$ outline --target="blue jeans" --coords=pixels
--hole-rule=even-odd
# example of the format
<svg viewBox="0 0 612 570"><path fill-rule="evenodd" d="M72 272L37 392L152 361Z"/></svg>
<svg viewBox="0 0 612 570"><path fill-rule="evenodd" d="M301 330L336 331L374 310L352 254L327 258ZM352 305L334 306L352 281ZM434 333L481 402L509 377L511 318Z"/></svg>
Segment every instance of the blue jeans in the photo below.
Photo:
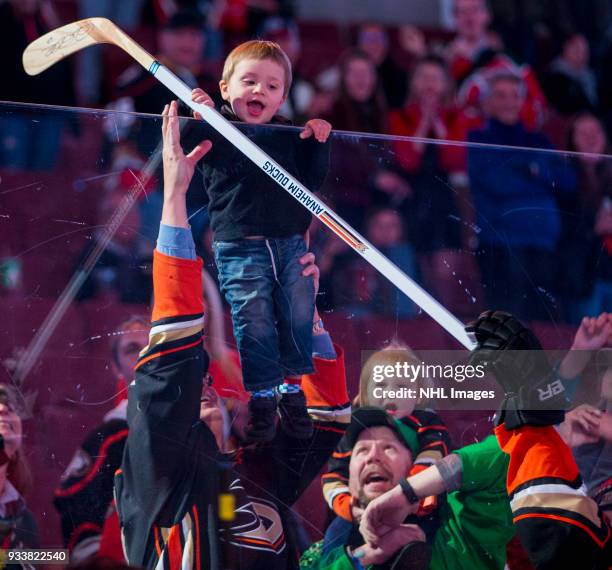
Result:
<svg viewBox="0 0 612 570"><path fill-rule="evenodd" d="M297 261L308 251L302 236L281 239L243 239L232 241L215 241L213 245L221 289L231 308L234 335L240 355L245 389L252 391L271 388L282 383L285 377L302 375L313 371L312 356L312 321L314 309L314 287L312 277L302 277L303 266Z"/></svg>

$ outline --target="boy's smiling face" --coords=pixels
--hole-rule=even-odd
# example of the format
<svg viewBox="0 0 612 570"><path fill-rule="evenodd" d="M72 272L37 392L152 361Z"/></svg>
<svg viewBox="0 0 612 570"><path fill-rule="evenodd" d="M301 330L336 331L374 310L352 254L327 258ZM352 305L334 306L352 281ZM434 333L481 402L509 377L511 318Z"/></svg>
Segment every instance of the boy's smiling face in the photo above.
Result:
<svg viewBox="0 0 612 570"><path fill-rule="evenodd" d="M220 85L221 93L224 100L229 102L234 112L240 120L254 124L262 124L269 123L285 100L284 90L286 78L284 70L281 65L270 59L244 59L238 63L228 81L221 80Z"/></svg>

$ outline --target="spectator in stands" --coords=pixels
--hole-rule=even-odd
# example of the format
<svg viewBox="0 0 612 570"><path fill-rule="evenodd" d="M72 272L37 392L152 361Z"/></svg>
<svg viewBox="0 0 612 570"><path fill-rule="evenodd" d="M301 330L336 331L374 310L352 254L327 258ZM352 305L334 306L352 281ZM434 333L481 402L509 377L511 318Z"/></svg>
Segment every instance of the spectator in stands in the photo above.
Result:
<svg viewBox="0 0 612 570"><path fill-rule="evenodd" d="M526 91L521 110L521 118L529 128L535 128L541 126L546 106L546 101L537 79L530 67L526 65L519 66L503 52L503 46L500 39L489 31L491 16L486 0L455 0L454 6L457 30L457 36L449 46L447 56L452 76L459 86L457 101L461 107L476 115L481 113L482 101L488 94L482 90L490 77L504 71L517 75L525 82Z"/></svg>
<svg viewBox="0 0 612 570"><path fill-rule="evenodd" d="M287 22L279 18L273 18L266 22L262 39L277 42L290 59L292 66L292 83L284 103L279 110L279 114L289 119L295 124L303 124L311 117L310 110L315 93L314 87L300 75L298 66L301 53L301 43L298 26L293 22Z"/></svg>
<svg viewBox="0 0 612 570"><path fill-rule="evenodd" d="M418 425L410 418L400 422L394 419L379 408L365 406L354 411L350 425L334 455L343 459L330 461L335 471L324 475L325 486L329 487L329 477L336 479L336 499L345 498L346 513L336 518L328 528L322 546L322 555L316 568L323 569L336 568L337 559L346 556L352 563L354 550L364 544L356 528L366 504L411 471L419 447L417 437ZM383 552L368 552L360 562L364 568L374 564L425 570L428 566L429 552L424 543L426 536L423 527L427 525L415 517L411 517L392 542ZM413 560L407 567L409 558L408 549Z"/></svg>
<svg viewBox="0 0 612 570"><path fill-rule="evenodd" d="M330 114L330 119L337 130L347 130L365 133L386 133L386 118L387 110L381 90L374 63L367 53L358 49L351 49L342 56L339 66L340 72L340 80L338 93Z"/></svg>
<svg viewBox="0 0 612 570"><path fill-rule="evenodd" d="M118 405L125 401L127 397L127 387L133 376L133 368L137 359L138 355L147 342L149 326L146 318L140 316L134 315L119 325L113 333L111 344L111 357L112 355L111 368L117 380L115 398L115 404Z"/></svg>
<svg viewBox="0 0 612 570"><path fill-rule="evenodd" d="M101 17L108 18L123 29L129 32L140 24L140 17L144 0L123 0L119 1L97 0L79 0L79 18L84 19L94 17ZM79 53L79 72L77 76L79 99L84 106L94 106L100 104L102 100L102 83L103 73L102 50L101 46L94 46Z"/></svg>
<svg viewBox="0 0 612 570"><path fill-rule="evenodd" d="M366 568L377 568L376 564L395 563L397 568L438 568L503 569L506 558L505 545L514 534L505 487L508 460L492 435L481 442L456 450L430 467L408 478L409 483L420 490L409 505L399 485L412 465L418 448L417 433L374 406L356 410L344 437L351 450L348 484L354 503L367 513L384 498L393 496L396 500L393 507L401 509L401 517L385 513L386 520L397 519L384 529L389 532L370 544L365 543L366 536L361 534L365 515L361 513L361 527L355 522L347 544L331 544L314 556L317 562L306 567L321 570L352 567L357 559ZM426 535L430 550L414 543L424 542L426 533L413 523L422 498L445 493L447 504L440 510L438 522ZM399 489L402 499L397 501L396 493ZM427 482L421 487L417 482Z"/></svg>
<svg viewBox="0 0 612 570"><path fill-rule="evenodd" d="M223 58L223 46L224 40L222 30L222 20L226 11L237 9L240 15L243 29L245 25L246 10L241 0L229 6L226 0L146 0L140 14L143 26L152 28L156 30L163 27L175 13L186 11L197 11L205 17L205 26L204 30L206 35L205 50L205 55L207 59L217 60Z"/></svg>
<svg viewBox="0 0 612 570"><path fill-rule="evenodd" d="M0 384L0 541L4 549L40 548L38 530L34 517L26 505L25 497L33 485L32 476L23 447L23 421L32 413L28 408L27 399L12 385Z"/></svg>
<svg viewBox="0 0 612 570"><path fill-rule="evenodd" d="M417 63L427 55L427 45L424 33L418 28L412 25L402 25L398 30L398 43L401 50L401 58L399 62L406 71L412 72L416 63Z"/></svg>
<svg viewBox="0 0 612 570"><path fill-rule="evenodd" d="M251 38L255 38L260 37L269 19L276 18L281 18L287 22L293 22L295 15L295 0L245 0L246 12L247 35Z"/></svg>
<svg viewBox="0 0 612 570"><path fill-rule="evenodd" d="M355 49L367 55L374 65L385 106L392 108L401 106L405 100L407 91L407 75L406 68L410 68L410 61L405 63L403 68L397 65L390 54L388 33L382 25L374 23L368 23L361 26L358 31ZM408 27L400 35L402 48L407 59L415 59L424 53L424 41L421 34ZM322 71L317 78L317 86L324 92L334 92L342 88L342 69L334 66Z"/></svg>
<svg viewBox="0 0 612 570"><path fill-rule="evenodd" d="M552 62L544 79L543 84L548 101L561 115L572 115L582 112L595 112L598 108L598 88L595 74L589 66L590 54L589 46L584 36L577 34L565 39L560 56Z"/></svg>
<svg viewBox="0 0 612 570"><path fill-rule="evenodd" d="M356 46L368 55L376 67L379 79L387 106L391 108L400 107L406 98L407 74L405 70L397 65L390 54L390 40L387 32L382 25L374 23L361 25L358 31Z"/></svg>
<svg viewBox="0 0 612 570"><path fill-rule="evenodd" d="M560 214L557 199L562 193L575 191L576 179L573 167L553 154L507 148L471 147L468 152L468 163L470 183L480 229L480 249L478 253L487 305L509 310L527 319L551 319L550 297L555 285L556 258L555 252L561 233ZM541 133L528 131L520 120L520 113L525 94L525 84L513 74L501 73L492 78L488 86L489 95L485 107L488 119L484 129L469 133L468 142L539 149L551 149L550 143Z"/></svg>
<svg viewBox="0 0 612 570"><path fill-rule="evenodd" d="M459 495L448 494L448 509L441 518L431 567L461 567L478 568L482 564L489 568L503 568L501 539L517 532L534 566L539 569L566 568L605 569L612 558L612 532L596 503L580 489L580 473L568 447L560 437L554 426L563 420L566 395L558 380L552 381L550 366L534 334L508 313L497 311L487 311L465 329L479 341L474 356L494 364L495 377L504 393L504 401L496 417L495 435L480 443L458 450L423 472L412 476L370 502L362 516L359 530L368 544L365 554L376 548L384 548L388 535L390 540L408 515L417 511L420 498L461 486ZM364 453L364 460L381 457L371 445ZM521 350L524 358L517 358L507 351ZM436 560L436 547L440 547L441 561ZM452 557L458 554L462 559L454 563ZM448 525L448 515L457 517ZM553 392L546 399L542 397L545 392ZM500 479L507 481L500 490ZM459 511L454 508L457 498L459 502ZM554 493L549 484L554 482ZM359 453L355 447L353 457Z"/></svg>
<svg viewBox="0 0 612 570"><path fill-rule="evenodd" d="M594 59L598 61L605 43L609 38L609 27L612 22L612 7L608 0L591 0L586 4L573 0L556 0L552 2L546 2L546 23L553 38L559 40L578 34L583 35L589 43Z"/></svg>
<svg viewBox="0 0 612 570"><path fill-rule="evenodd" d="M374 371L386 367L395 367L398 362L418 366L422 361L411 349L401 343L392 343L387 347L372 354L363 365L359 380L359 393L353 404L358 407L369 406L380 408L412 429L416 430L418 435L418 449L410 472L417 473L448 454L452 445L448 430L439 416L433 410L425 408L423 398L397 397L390 396L401 390L428 387L429 381L421 377L407 378L386 375L375 379ZM339 517L347 521L352 522L359 519L360 509L351 497L348 486L349 464L352 451L346 440L342 439L328 464L328 472L322 477L323 493L328 506ZM435 505L428 504L423 510L427 515ZM338 527L338 531L343 526L339 523L335 523Z"/></svg>
<svg viewBox="0 0 612 570"><path fill-rule="evenodd" d="M141 225L139 211L134 203L131 195L120 189L110 191L102 200L99 206L98 225L94 232L92 242L85 248L78 261L79 270L89 271L87 261L92 253L103 243L116 215L122 215L127 208L124 219L111 237L77 294L77 300L100 298L114 302L147 304L151 301L150 261L140 253L138 241L138 230Z"/></svg>
<svg viewBox="0 0 612 570"><path fill-rule="evenodd" d="M204 31L205 19L199 11L192 9L182 9L172 14L159 31L158 38L159 51L157 58L170 69L190 87L201 87L214 96L218 91L218 85L207 69L207 63L203 58L206 39ZM157 114L173 97L172 93L138 64L133 64L119 78L113 103L109 107L113 109L132 112ZM158 124L153 120L139 120L125 112L113 117L112 128L106 133L110 144L116 144L117 137L133 146L136 153L148 158L158 143ZM204 207L206 203L204 192L194 192L189 193L188 206L190 214L195 214L190 221L195 238L197 242L208 221ZM142 206L146 208L146 225L156 227L161 213L161 191L151 192L147 203ZM201 174L197 172L192 187L202 188ZM184 108L184 115L190 115L190 109Z"/></svg>
<svg viewBox="0 0 612 570"><path fill-rule="evenodd" d="M407 222L408 239L419 255L424 277L430 288L449 306L466 306L463 287L458 291L456 279L462 260L461 248L474 248L473 209L467 184L465 149L461 146L429 144L419 141L393 140L396 162L393 167L379 172L373 200L375 204L396 208ZM410 95L402 110L391 110L389 114L389 134L401 137L431 138L441 140L465 140L470 121L462 111L454 106L452 84L443 60L430 56L419 61L415 66L410 83Z"/></svg>
<svg viewBox="0 0 612 570"><path fill-rule="evenodd" d="M585 317L582 321L570 349L559 366L559 374L567 388L574 393L581 376L591 360L596 364L594 383L600 380L600 400L597 405L581 404L566 414L565 421L560 425L559 432L566 442L570 446L586 485L588 494L597 502L606 517L612 523L612 360L610 359L612 343L612 313L603 313L595 318Z"/></svg>
<svg viewBox="0 0 612 570"><path fill-rule="evenodd" d="M454 0L453 10L457 35L449 45L447 55L449 62L451 75L459 84L471 74L475 63L482 52L495 48L493 40L487 33L491 19L491 15L485 0Z"/></svg>
<svg viewBox="0 0 612 570"><path fill-rule="evenodd" d="M147 318L134 316L117 327L113 333L111 346L112 368L117 378L117 385L114 408L106 414L102 423L88 434L62 476L59 487L55 492L54 504L60 515L64 542L64 546L69 549L72 563L81 563L97 558L118 562L125 562L121 545L117 515L113 502L113 477L120 465L127 436L127 397L128 385L133 379L135 364L142 349L147 345L150 325ZM242 375L237 351L228 347L225 338L223 309L219 293L208 274L203 271L204 295L207 305L205 346L210 357L209 377L214 383L215 390L223 400L222 410L227 417L227 429L237 423L246 407L240 403L249 399L242 386ZM307 254L302 260L303 264L311 266L314 260L313 254Z"/></svg>
<svg viewBox="0 0 612 570"><path fill-rule="evenodd" d="M353 48L343 54L339 64L340 74L340 85L333 107L326 118L334 125L334 129L353 131L360 133L386 133L386 107L373 62L365 52ZM334 192L334 200L342 216L350 223L358 227L362 226L364 219L364 213L370 205L370 195L376 177L377 167L381 153L368 146L369 139L357 135L338 139L332 167L336 177Z"/></svg>
<svg viewBox="0 0 612 570"><path fill-rule="evenodd" d="M22 62L22 53L28 44L60 24L51 2L40 0L12 0L0 3L0 47L4 62L2 80L0 84L0 100L24 103L71 106L75 106L75 94L72 65L69 59L58 63L39 75L30 76L25 73ZM54 166L59 154L61 138L66 121L59 113L48 111L24 111L3 115L0 137L0 166L18 169L48 170Z"/></svg>
<svg viewBox="0 0 612 570"><path fill-rule="evenodd" d="M203 56L206 39L204 32L205 20L201 13L195 10L182 10L171 15L159 32L158 37L159 52L156 57L183 80L190 87L199 86L212 93L216 93L218 89L212 76L207 73ZM115 102L109 107L132 112L158 114L160 109L172 99L173 94L164 86L157 81L140 65L134 64L123 73L118 80L114 96ZM146 134L141 131L137 139L145 147L141 150L150 150L150 141L155 140L156 136L150 137L148 129ZM149 121L147 122L157 135L157 125Z"/></svg>
<svg viewBox="0 0 612 570"><path fill-rule="evenodd" d="M565 299L567 317L572 322L577 322L585 315L593 317L612 307L612 186L612 161L603 155L610 154L610 147L601 122L592 114L583 114L574 119L569 132L569 148L582 154L573 157L578 176L578 192L561 196L561 210L563 214L563 230L558 252L564 259L558 280L560 285L559 290Z"/></svg>
<svg viewBox="0 0 612 570"><path fill-rule="evenodd" d="M113 409L105 415L102 423L87 434L61 477L60 483L54 494L54 504L60 516L64 548L69 549L71 564L81 564L98 557L120 563L124 561L113 503L113 475L120 465L127 434L126 410L127 406L127 387L133 377L133 369L140 352L146 345L148 340L149 324L146 318L134 315L119 325L113 332L111 344L111 367L117 382Z"/></svg>
<svg viewBox="0 0 612 570"><path fill-rule="evenodd" d="M334 294L334 307L359 315L375 314L396 317L410 317L415 315L418 309L411 301L366 261L356 255L351 251L337 255L332 267L330 294ZM413 249L405 240L402 220L397 212L387 207L370 213L366 223L366 236L369 241L408 275L414 278L417 276L417 266Z"/></svg>
<svg viewBox="0 0 612 570"><path fill-rule="evenodd" d="M547 4L553 4L545 0L532 0L528 2L508 2L504 0L488 0L488 4L491 10L492 18L492 28L499 32L510 55L519 63L526 63L532 66L537 66L541 57L541 39L548 31L545 26Z"/></svg>

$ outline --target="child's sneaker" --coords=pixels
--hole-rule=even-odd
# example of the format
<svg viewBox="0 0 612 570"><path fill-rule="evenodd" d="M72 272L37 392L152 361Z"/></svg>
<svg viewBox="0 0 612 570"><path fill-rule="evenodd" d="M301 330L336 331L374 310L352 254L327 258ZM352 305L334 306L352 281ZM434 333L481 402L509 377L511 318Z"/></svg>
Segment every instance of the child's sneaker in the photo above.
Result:
<svg viewBox="0 0 612 570"><path fill-rule="evenodd" d="M247 442L252 443L267 443L273 440L276 432L277 402L275 397L265 397L255 398L251 397L248 404L249 414L249 418L246 433Z"/></svg>
<svg viewBox="0 0 612 570"><path fill-rule="evenodd" d="M279 407L281 418L281 427L286 434L297 439L309 439L313 434L313 424L307 409L304 393L300 390L299 392L291 393L283 393L279 403Z"/></svg>

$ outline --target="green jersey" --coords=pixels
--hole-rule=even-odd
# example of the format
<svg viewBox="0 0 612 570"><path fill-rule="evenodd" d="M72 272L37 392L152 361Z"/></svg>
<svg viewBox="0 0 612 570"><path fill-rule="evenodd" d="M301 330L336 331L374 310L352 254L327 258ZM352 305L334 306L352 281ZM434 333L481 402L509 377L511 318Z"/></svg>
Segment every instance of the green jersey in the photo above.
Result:
<svg viewBox="0 0 612 570"><path fill-rule="evenodd" d="M506 480L509 458L500 448L495 436L491 435L481 442L464 447L456 451L462 461L462 483L458 490L448 494L447 501L440 506L440 525L435 536L430 570L502 570L506 560L506 545L515 533L506 488ZM299 568L322 570L350 570L355 567L342 546L338 547L323 558L321 551L321 545L317 543L302 558Z"/></svg>
<svg viewBox="0 0 612 570"><path fill-rule="evenodd" d="M433 555L429 570L454 570L458 569L475 570L502 570L506 560L506 545L515 533L506 488L506 481L509 458L500 448L495 436L490 435L481 442L464 447L454 452L460 456L462 461L462 481L460 489L448 494L446 504L441 505L440 524L433 546Z"/></svg>

